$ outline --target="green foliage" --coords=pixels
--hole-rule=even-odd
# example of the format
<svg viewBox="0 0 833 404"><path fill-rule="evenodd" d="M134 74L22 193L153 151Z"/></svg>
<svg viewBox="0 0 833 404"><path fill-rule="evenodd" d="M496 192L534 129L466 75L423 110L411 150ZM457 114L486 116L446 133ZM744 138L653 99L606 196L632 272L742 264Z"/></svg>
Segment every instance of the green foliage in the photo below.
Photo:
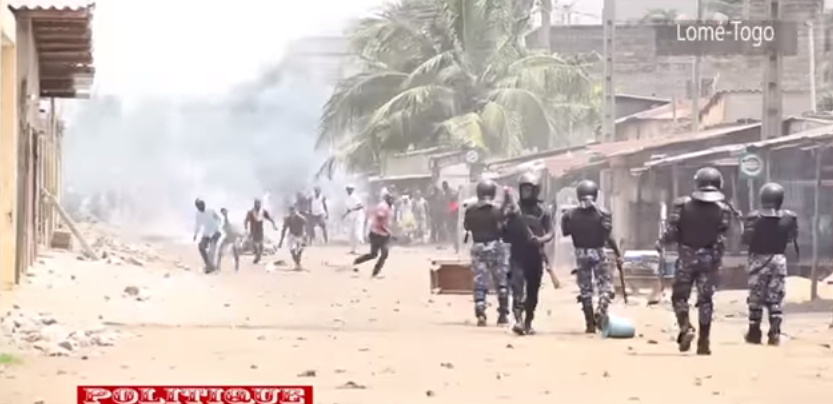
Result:
<svg viewBox="0 0 833 404"><path fill-rule="evenodd" d="M5 366L12 365L16 365L21 363L22 361L17 357L11 354L5 353L0 353L0 366L7 365Z"/></svg>
<svg viewBox="0 0 833 404"><path fill-rule="evenodd" d="M360 20L349 33L352 54L361 65L357 73L340 81L323 109L317 141L318 148L335 151L327 166L339 165L349 170L360 171L371 169L386 155L420 148L440 146L470 146L483 148L497 155L510 156L532 147L545 148L575 142L567 136L578 128L595 126L599 121L599 94L591 82L586 68L593 61L580 57L567 58L526 48L524 36L528 33L529 11L514 0L404 0L386 5L377 15Z"/></svg>

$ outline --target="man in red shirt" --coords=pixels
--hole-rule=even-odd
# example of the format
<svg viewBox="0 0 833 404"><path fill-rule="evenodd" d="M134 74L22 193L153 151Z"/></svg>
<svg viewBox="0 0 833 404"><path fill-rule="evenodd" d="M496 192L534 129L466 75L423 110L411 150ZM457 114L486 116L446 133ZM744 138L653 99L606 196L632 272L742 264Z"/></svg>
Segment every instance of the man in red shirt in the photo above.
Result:
<svg viewBox="0 0 833 404"><path fill-rule="evenodd" d="M392 217L393 195L387 193L383 195L383 201L379 203L371 213L371 222L369 238L370 248L370 252L355 259L353 264L356 266L378 257L373 270L372 277L377 277L380 273L383 266L389 254L389 243L391 238L390 225Z"/></svg>

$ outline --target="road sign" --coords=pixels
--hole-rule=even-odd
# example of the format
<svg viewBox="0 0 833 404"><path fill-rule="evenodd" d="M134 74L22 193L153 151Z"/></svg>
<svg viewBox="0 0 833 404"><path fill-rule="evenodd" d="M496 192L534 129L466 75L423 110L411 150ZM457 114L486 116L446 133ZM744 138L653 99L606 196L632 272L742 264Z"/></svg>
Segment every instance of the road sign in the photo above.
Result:
<svg viewBox="0 0 833 404"><path fill-rule="evenodd" d="M741 156L739 160L739 168L741 176L745 178L756 178L760 176L764 170L764 162L762 158L755 154L748 153Z"/></svg>
<svg viewBox="0 0 833 404"><path fill-rule="evenodd" d="M470 150L466 152L465 157L466 162L470 164L474 164L478 162L480 159L480 155L477 150Z"/></svg>

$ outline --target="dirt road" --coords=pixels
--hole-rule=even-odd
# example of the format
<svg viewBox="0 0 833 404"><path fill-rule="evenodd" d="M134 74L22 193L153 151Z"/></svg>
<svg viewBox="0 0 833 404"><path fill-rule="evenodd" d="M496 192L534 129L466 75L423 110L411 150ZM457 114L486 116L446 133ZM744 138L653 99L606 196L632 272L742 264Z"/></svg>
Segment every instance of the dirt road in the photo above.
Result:
<svg viewBox="0 0 833 404"><path fill-rule="evenodd" d="M436 249L394 249L384 279L369 280L369 267L359 274L333 268L346 257L344 249L332 247L308 249L309 272L278 271L267 273L262 266L244 265L240 272L210 276L169 268L118 266L76 260L74 255L55 252L35 269L31 282L0 302L4 313L13 303L30 310L48 310L63 321L77 323L107 321L133 337L119 339L115 345L86 356L46 357L29 352L18 353L22 363L4 367L0 376L0 404L68 404L74 401L74 386L82 384L314 384L317 403L330 404L505 402L649 403L664 404L822 402L833 386L833 332L828 331L829 314L795 315L787 319L786 330L792 337L780 348L746 346L742 341L744 321L742 293L720 293L713 357L678 354L673 343L674 321L668 307L625 306L618 302L613 311L637 320L639 337L631 340L603 340L582 334L583 324L572 284L558 292L544 289L536 337L518 338L502 327L477 328L471 324L472 304L467 296L431 296L428 289L428 262ZM133 285L148 289L150 296L144 303L120 296L124 287ZM169 246L168 251L194 261L193 247Z"/></svg>

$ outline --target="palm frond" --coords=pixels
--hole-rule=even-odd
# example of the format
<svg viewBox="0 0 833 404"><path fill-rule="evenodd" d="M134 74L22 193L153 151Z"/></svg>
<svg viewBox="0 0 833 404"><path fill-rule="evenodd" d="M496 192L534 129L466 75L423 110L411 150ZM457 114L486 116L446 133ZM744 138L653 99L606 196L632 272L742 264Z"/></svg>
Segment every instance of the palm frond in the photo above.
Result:
<svg viewBox="0 0 833 404"><path fill-rule="evenodd" d="M464 146L481 148L485 148L485 142L482 124L479 114L474 113L466 113L468 114L459 115L452 117L438 124L437 131L440 135L444 136L446 141L457 146Z"/></svg>
<svg viewBox="0 0 833 404"><path fill-rule="evenodd" d="M408 77L405 73L390 71L382 72L360 73L339 82L330 98L324 105L318 131L318 137L316 143L317 148L332 144L356 129L363 118L374 111L391 97Z"/></svg>

